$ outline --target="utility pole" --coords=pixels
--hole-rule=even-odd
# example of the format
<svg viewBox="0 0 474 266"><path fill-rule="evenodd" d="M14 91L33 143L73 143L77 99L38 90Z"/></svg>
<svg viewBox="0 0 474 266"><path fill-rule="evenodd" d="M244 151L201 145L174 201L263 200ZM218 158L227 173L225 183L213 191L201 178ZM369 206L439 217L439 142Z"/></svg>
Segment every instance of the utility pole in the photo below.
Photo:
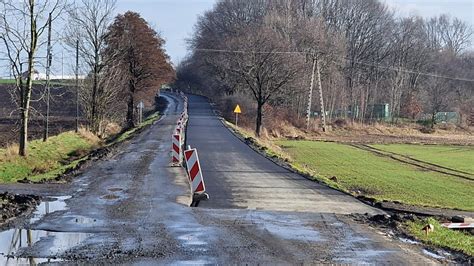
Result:
<svg viewBox="0 0 474 266"><path fill-rule="evenodd" d="M76 109L75 128L75 129L76 134L79 130L79 83L78 79L79 65L79 40L76 40L76 59L75 76L76 100Z"/></svg>
<svg viewBox="0 0 474 266"><path fill-rule="evenodd" d="M316 69L316 60L314 54L312 57L313 63L312 68L312 72L310 85L310 89L309 93L307 109L306 120L306 126L307 130L309 130L310 124L311 106L312 104L312 99L314 83L314 77Z"/></svg>
<svg viewBox="0 0 474 266"><path fill-rule="evenodd" d="M323 94L322 89L321 76L320 69L320 65L318 60L316 60L316 65L318 77L318 85L319 89L320 103L322 116L322 120L323 124L322 126L323 132L326 132L326 116L324 104Z"/></svg>
<svg viewBox="0 0 474 266"><path fill-rule="evenodd" d="M52 17L50 12L48 19L48 37L47 46L47 50L46 77L46 115L44 129L44 134L43 139L44 143L48 139L49 135L49 126L50 104L50 70L52 61L51 48L51 25Z"/></svg>

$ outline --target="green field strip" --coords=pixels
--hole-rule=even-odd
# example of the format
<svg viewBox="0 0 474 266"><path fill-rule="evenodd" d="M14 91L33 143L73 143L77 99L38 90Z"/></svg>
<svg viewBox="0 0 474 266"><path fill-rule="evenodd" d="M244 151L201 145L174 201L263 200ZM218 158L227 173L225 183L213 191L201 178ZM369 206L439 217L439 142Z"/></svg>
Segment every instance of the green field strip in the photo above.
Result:
<svg viewBox="0 0 474 266"><path fill-rule="evenodd" d="M334 176L337 178L337 186L356 195L364 195L379 200L398 201L408 204L421 206L438 207L474 211L474 181L421 169L418 167L398 162L390 158L343 144L327 142L307 141L277 141L276 144L282 147L284 151L290 155L296 168L309 168L316 178L326 180Z"/></svg>

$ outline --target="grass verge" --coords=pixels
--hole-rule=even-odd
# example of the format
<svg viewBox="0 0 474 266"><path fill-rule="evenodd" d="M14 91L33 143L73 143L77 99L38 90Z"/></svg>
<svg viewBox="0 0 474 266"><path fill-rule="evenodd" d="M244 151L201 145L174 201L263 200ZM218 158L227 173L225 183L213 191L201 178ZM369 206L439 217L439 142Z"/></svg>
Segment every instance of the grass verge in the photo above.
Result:
<svg viewBox="0 0 474 266"><path fill-rule="evenodd" d="M403 164L389 158L378 156L372 153L343 144L329 142L307 141L277 141L276 144L282 148L290 157L291 165L298 170L308 173L316 179L357 196L361 195L381 201L385 200L419 206L437 207L470 211L474 211L474 182L467 180L434 172L425 171L413 166Z"/></svg>
<svg viewBox="0 0 474 266"><path fill-rule="evenodd" d="M443 248L447 248L464 253L470 256L474 256L474 236L470 234L460 231L452 230L442 227L440 223L436 219L432 218L427 218L427 219L412 221L407 222L406 224L409 234L410 234L421 241L426 244L435 246ZM432 224L434 227L434 231L427 235L421 230L427 224Z"/></svg>
<svg viewBox="0 0 474 266"><path fill-rule="evenodd" d="M398 154L422 161L465 172L474 175L474 147L470 146L439 145L428 145L406 144L380 144L376 145L369 145L381 150Z"/></svg>
<svg viewBox="0 0 474 266"><path fill-rule="evenodd" d="M26 179L33 182L38 182L46 180L51 180L62 175L71 169L75 169L81 164L89 159L92 151L98 148L105 148L110 147L126 140L132 137L142 129L160 118L159 114L155 113L147 118L143 123L136 127L119 134L112 140L105 144L91 134L82 130L77 134L73 132L66 132L49 138L47 142L40 140L36 140L29 142L28 149L28 155L25 159L17 154L18 147L15 145L0 150L0 183L11 183Z"/></svg>
<svg viewBox="0 0 474 266"><path fill-rule="evenodd" d="M58 171L68 163L69 159L79 156L99 146L99 140L93 140L82 136L73 132L66 132L56 136L50 137L46 143L41 140L31 141L28 146L28 156L24 158L12 152L14 148L16 153L17 147L9 147L6 149L0 149L0 181L5 183L18 181L27 177L32 181L37 181L48 175L50 171Z"/></svg>

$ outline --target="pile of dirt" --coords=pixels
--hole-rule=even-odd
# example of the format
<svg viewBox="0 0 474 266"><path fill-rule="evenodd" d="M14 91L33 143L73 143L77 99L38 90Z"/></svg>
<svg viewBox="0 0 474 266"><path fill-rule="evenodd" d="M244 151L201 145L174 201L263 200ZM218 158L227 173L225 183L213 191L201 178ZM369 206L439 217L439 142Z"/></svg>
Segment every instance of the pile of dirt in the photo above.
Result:
<svg viewBox="0 0 474 266"><path fill-rule="evenodd" d="M4 193L0 193L0 228L10 222L13 218L30 213L40 202L40 197L33 195L23 195L13 194L6 192Z"/></svg>

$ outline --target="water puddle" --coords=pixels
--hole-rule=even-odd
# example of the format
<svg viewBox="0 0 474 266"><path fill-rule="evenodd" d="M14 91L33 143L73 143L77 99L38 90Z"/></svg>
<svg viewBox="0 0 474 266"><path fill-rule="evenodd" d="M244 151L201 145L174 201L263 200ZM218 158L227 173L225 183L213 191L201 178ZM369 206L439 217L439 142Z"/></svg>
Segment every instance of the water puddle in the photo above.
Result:
<svg viewBox="0 0 474 266"><path fill-rule="evenodd" d="M60 261L56 257L67 250L76 246L91 236L91 234L70 232L55 232L43 230L36 230L18 228L0 232L0 265L35 265L40 263ZM29 221L29 225L37 222L47 215L59 211L67 210L67 205L65 201L71 198L71 196L59 196L44 199L33 213ZM94 220L86 217L75 217L73 222L84 224L94 222ZM41 256L29 256L29 255L41 254Z"/></svg>
<svg viewBox="0 0 474 266"><path fill-rule="evenodd" d="M250 221L260 221L256 225L263 230L265 230L283 239L292 240L314 242L322 241L320 233L310 226L306 225L300 220L293 217L287 217L275 216L270 214L264 213L258 212L260 213L254 213L249 217Z"/></svg>
<svg viewBox="0 0 474 266"><path fill-rule="evenodd" d="M433 252L429 251L425 249L422 250L422 251L424 254L436 259L445 259L445 257L437 254Z"/></svg>
<svg viewBox="0 0 474 266"><path fill-rule="evenodd" d="M204 232L190 232L192 233L188 233L178 236L177 239L181 241L185 246L188 246L193 245L191 246L200 245L207 245L207 243L208 242L201 240L206 238L205 237Z"/></svg>
<svg viewBox="0 0 474 266"><path fill-rule="evenodd" d="M102 196L101 199L110 200L115 200L120 198L119 196L112 194L109 194Z"/></svg>
<svg viewBox="0 0 474 266"><path fill-rule="evenodd" d="M78 245L91 236L93 234L70 232L54 232L42 230L18 229L12 229L0 233L0 264L2 265L25 264L57 261L57 256L70 249ZM40 251L41 258L35 258L26 256L24 255L35 254ZM31 251L34 253L27 253Z"/></svg>
<svg viewBox="0 0 474 266"><path fill-rule="evenodd" d="M60 197L56 197L48 198L42 201L33 214L32 218L30 220L30 224L34 223L39 220L46 215L54 212L59 211L66 210L67 204L64 202L72 197L70 196L58 196Z"/></svg>
<svg viewBox="0 0 474 266"><path fill-rule="evenodd" d="M404 243L411 244L419 244L419 243L418 241L410 240L412 239L402 238L400 236L399 240Z"/></svg>
<svg viewBox="0 0 474 266"><path fill-rule="evenodd" d="M110 194L106 194L100 197L100 199L105 200L105 202L115 201L120 199L125 198L125 196L124 189L119 187L110 187L106 189L108 190L106 191L111 192Z"/></svg>
<svg viewBox="0 0 474 266"><path fill-rule="evenodd" d="M216 262L212 262L208 260L200 259L196 259L198 260L187 260L175 261L169 264L172 265L216 265Z"/></svg>

